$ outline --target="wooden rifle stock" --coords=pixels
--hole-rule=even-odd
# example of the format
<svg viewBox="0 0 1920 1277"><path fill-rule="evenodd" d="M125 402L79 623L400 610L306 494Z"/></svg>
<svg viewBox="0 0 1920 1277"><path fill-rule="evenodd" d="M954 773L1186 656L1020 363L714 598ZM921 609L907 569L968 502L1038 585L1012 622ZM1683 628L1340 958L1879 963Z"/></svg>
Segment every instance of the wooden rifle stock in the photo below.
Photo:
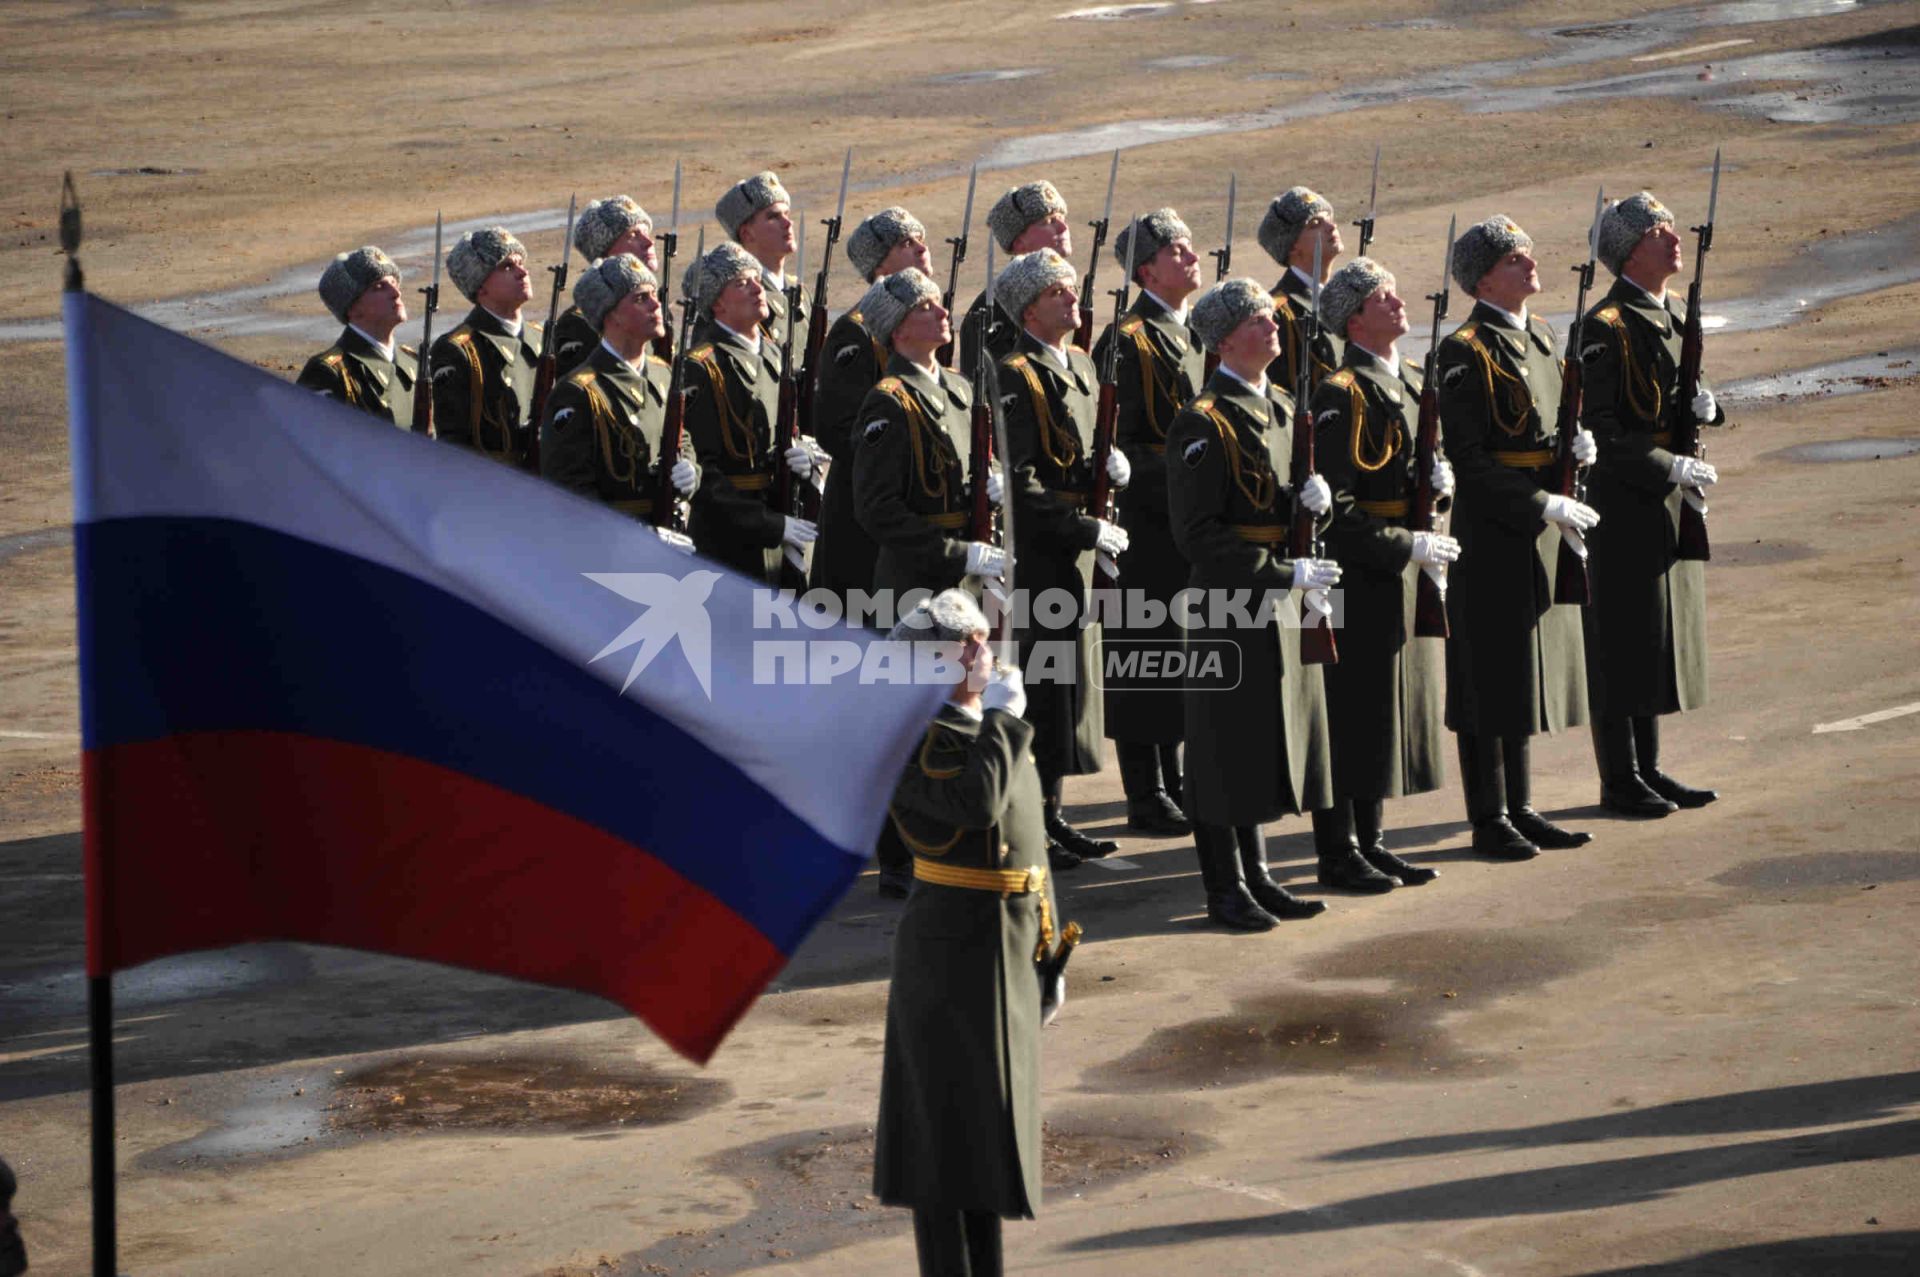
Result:
<svg viewBox="0 0 1920 1277"><path fill-rule="evenodd" d="M1420 402L1415 448L1415 483L1413 501L1408 515L1410 531L1431 533L1439 531L1441 515L1452 503L1437 492L1432 477L1438 450L1440 424L1434 360L1430 354ZM1449 638L1450 634L1443 589L1426 567L1417 568L1414 637Z"/></svg>
<svg viewBox="0 0 1920 1277"><path fill-rule="evenodd" d="M688 519L678 491L671 480L671 471L680 459L684 444L684 394L676 376L674 385L670 388L661 435L660 455L655 468L655 489L651 519L652 525L682 533L686 532Z"/></svg>
<svg viewBox="0 0 1920 1277"><path fill-rule="evenodd" d="M1111 379L1100 382L1093 449L1090 461L1092 471L1088 510L1092 517L1110 523L1118 523L1116 495L1108 472L1109 461L1113 451L1117 424L1117 386ZM1097 554L1095 589L1116 589L1119 581L1109 573ZM1116 327L1111 339L1117 342L1120 338Z"/></svg>
<svg viewBox="0 0 1920 1277"><path fill-rule="evenodd" d="M1696 277L1688 288L1687 313L1678 372L1678 392L1672 406L1672 451L1677 455L1700 457L1704 452L1692 403L1699 391L1703 341L1701 306L1701 282L1698 270L1705 257L1705 236L1696 258ZM1677 534L1677 558L1684 560L1709 561L1712 555L1704 517L1692 501L1683 497ZM1699 498L1698 489L1688 489L1688 497Z"/></svg>
<svg viewBox="0 0 1920 1277"><path fill-rule="evenodd" d="M1288 556L1293 559L1322 557L1318 520L1300 499L1300 491L1316 470L1314 430L1311 410L1304 403L1296 407L1290 470L1293 480L1294 505L1288 540ZM1338 663L1338 653L1330 618L1320 618L1318 613L1303 607L1301 614L1301 661L1308 665Z"/></svg>
<svg viewBox="0 0 1920 1277"><path fill-rule="evenodd" d="M657 291L664 331L652 340L652 352L656 357L670 361L675 358L676 348L675 328L671 312L669 283L672 265L677 247L677 234L671 230L661 235L661 268L658 275L659 283Z"/></svg>
<svg viewBox="0 0 1920 1277"><path fill-rule="evenodd" d="M1585 484L1583 474L1573 455L1573 440L1579 430L1582 404L1582 370L1577 349L1571 349L1563 371L1563 384L1557 419L1558 437L1552 490L1575 501L1585 501ZM1591 589L1586 558L1574 551L1563 535L1558 551L1555 575L1553 602L1558 605L1587 606L1591 601Z"/></svg>
<svg viewBox="0 0 1920 1277"><path fill-rule="evenodd" d="M418 359L414 395L411 432L434 437L433 393L430 344L432 324L432 311L428 310L424 329L423 342Z"/></svg>

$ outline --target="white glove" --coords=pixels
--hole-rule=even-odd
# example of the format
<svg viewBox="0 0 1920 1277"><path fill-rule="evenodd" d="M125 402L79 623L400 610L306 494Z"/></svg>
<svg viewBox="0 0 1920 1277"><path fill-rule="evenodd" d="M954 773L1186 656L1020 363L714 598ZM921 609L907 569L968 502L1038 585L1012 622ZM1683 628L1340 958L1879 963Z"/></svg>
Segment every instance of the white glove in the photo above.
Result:
<svg viewBox="0 0 1920 1277"><path fill-rule="evenodd" d="M1563 495L1548 495L1544 516L1548 521L1579 531L1585 531L1595 526L1600 520L1600 514L1590 506Z"/></svg>
<svg viewBox="0 0 1920 1277"><path fill-rule="evenodd" d="M1582 466L1592 466L1597 458L1597 444L1591 432L1581 428L1575 434L1571 448L1571 453L1576 464Z"/></svg>
<svg viewBox="0 0 1920 1277"><path fill-rule="evenodd" d="M684 554L692 555L695 548L692 538L686 534L663 526L656 526L654 530L660 539L668 546Z"/></svg>
<svg viewBox="0 0 1920 1277"><path fill-rule="evenodd" d="M989 467L986 483L986 489L989 502L998 506L1004 498L1004 475L1001 467L996 463Z"/></svg>
<svg viewBox="0 0 1920 1277"><path fill-rule="evenodd" d="M1098 523L1099 530L1095 548L1100 553L1114 559L1126 551L1130 543L1129 535L1123 527L1101 519Z"/></svg>
<svg viewBox="0 0 1920 1277"><path fill-rule="evenodd" d="M828 457L823 448L810 436L800 436L795 444L787 449L784 455L787 464L796 476L802 479L810 479L816 470L824 469Z"/></svg>
<svg viewBox="0 0 1920 1277"><path fill-rule="evenodd" d="M1123 454L1116 448L1109 452L1107 463L1107 475L1113 486L1124 488L1130 483L1131 465Z"/></svg>
<svg viewBox="0 0 1920 1277"><path fill-rule="evenodd" d="M1331 489L1320 474L1312 474L1299 489L1298 499L1314 515L1325 515L1331 508Z"/></svg>
<svg viewBox="0 0 1920 1277"><path fill-rule="evenodd" d="M1460 545L1457 540L1444 534L1427 532L1414 532L1413 538L1412 561L1424 565L1444 565L1456 561L1460 554Z"/></svg>
<svg viewBox="0 0 1920 1277"><path fill-rule="evenodd" d="M967 548L967 560L965 575L998 579L1004 576L1006 557L1005 550L983 542L970 542Z"/></svg>
<svg viewBox="0 0 1920 1277"><path fill-rule="evenodd" d="M1455 478L1453 469L1446 459L1436 454L1431 473L1431 482L1436 494L1440 496L1451 496L1455 490Z"/></svg>
<svg viewBox="0 0 1920 1277"><path fill-rule="evenodd" d="M1058 1015L1066 1000L1066 991L1064 970L1053 977L1049 985L1042 990L1041 1005L1041 1022L1043 1027L1050 1025Z"/></svg>
<svg viewBox="0 0 1920 1277"><path fill-rule="evenodd" d="M1717 481L1717 473L1714 467L1703 460L1687 455L1676 455L1671 467L1668 482L1687 487L1700 487L1714 485Z"/></svg>
<svg viewBox="0 0 1920 1277"><path fill-rule="evenodd" d="M692 462L683 457L675 462L669 473L670 483L683 496L691 497L697 487L698 473Z"/></svg>
<svg viewBox="0 0 1920 1277"><path fill-rule="evenodd" d="M1711 390L1702 387L1697 393L1691 403L1691 410L1696 422L1703 423L1712 423L1718 416L1717 402Z"/></svg>
<svg viewBox="0 0 1920 1277"><path fill-rule="evenodd" d="M783 516L784 523L781 540L784 545L799 549L812 543L818 538L818 526L814 522L792 516Z"/></svg>
<svg viewBox="0 0 1920 1277"><path fill-rule="evenodd" d="M1342 575L1340 565L1332 559L1299 558L1291 561L1291 588L1306 590L1319 590L1338 584Z"/></svg>
<svg viewBox="0 0 1920 1277"><path fill-rule="evenodd" d="M1002 669L996 665L995 671L981 694L981 710L1000 709L1015 717L1023 716L1027 703L1022 674L1018 668Z"/></svg>

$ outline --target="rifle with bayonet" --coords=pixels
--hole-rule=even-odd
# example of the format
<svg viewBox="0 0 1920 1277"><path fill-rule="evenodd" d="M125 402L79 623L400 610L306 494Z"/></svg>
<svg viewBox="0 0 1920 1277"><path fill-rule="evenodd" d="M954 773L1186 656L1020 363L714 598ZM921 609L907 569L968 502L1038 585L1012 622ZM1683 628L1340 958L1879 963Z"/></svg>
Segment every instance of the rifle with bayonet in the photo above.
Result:
<svg viewBox="0 0 1920 1277"><path fill-rule="evenodd" d="M1237 173L1230 173L1229 189L1226 213L1225 232L1221 247L1209 252L1216 262L1215 283L1221 282L1227 278L1230 268L1237 194ZM1204 375L1209 380L1219 366L1219 355L1210 350L1205 353Z"/></svg>
<svg viewBox="0 0 1920 1277"><path fill-rule="evenodd" d="M976 393L976 411L984 401L992 437L992 456L999 456L1006 469L999 511L1000 545L1006 553L1000 584L1007 600L1015 600L1016 549L1014 491L1015 477L1011 471L1012 457L1001 398L997 362L987 350L985 338L996 305L994 268L996 243L990 235L987 252L987 285L977 348L979 389ZM1010 668L1015 665L1015 646L1010 620L1004 610L994 621L993 639L996 645L996 665ZM976 492L984 492L984 477L975 470Z"/></svg>
<svg viewBox="0 0 1920 1277"><path fill-rule="evenodd" d="M669 229L659 238L660 262L658 296L665 330L653 340L653 353L662 360L675 358L676 345L669 301L672 264L677 251L677 227L681 202L682 166L680 160L676 161Z"/></svg>
<svg viewBox="0 0 1920 1277"><path fill-rule="evenodd" d="M835 216L822 222L826 229L826 238L808 320L809 325L799 380L797 416L810 434L813 428L813 406L820 369L819 362L828 328L827 292L834 249L840 237L843 221L850 169L852 147L846 151ZM803 266L795 269L796 284L790 305L790 319L798 315L798 285L803 276Z"/></svg>
<svg viewBox="0 0 1920 1277"><path fill-rule="evenodd" d="M1563 369L1562 392L1557 415L1557 440L1553 487L1554 492L1583 503L1586 494L1585 467L1578 464L1573 454L1573 441L1581 426L1583 394L1582 337L1588 293L1594 280L1601 219L1604 208L1604 188L1597 193L1589 235L1589 257L1574 268L1579 280L1574 314L1569 329ZM1586 606L1592 598L1585 554L1573 548L1573 543L1563 534L1557 557L1553 598L1556 604Z"/></svg>
<svg viewBox="0 0 1920 1277"><path fill-rule="evenodd" d="M437 211L433 256L432 283L419 290L424 296L422 338L419 350L415 383L411 432L434 437L432 364L433 320L438 308L442 262L443 230L442 216ZM536 435L540 424L536 418L534 427Z"/></svg>
<svg viewBox="0 0 1920 1277"><path fill-rule="evenodd" d="M577 204L577 193L571 198L558 263L548 268L553 278L547 322L542 334L541 352L536 373L531 406L531 425L526 452L525 467L537 475L540 471L540 431L548 398L557 379L557 353L555 331L560 313L561 300L566 288Z"/></svg>
<svg viewBox="0 0 1920 1277"><path fill-rule="evenodd" d="M785 291L790 316L781 345L779 394L775 425L776 481L772 489L773 508L777 514L815 521L818 517L818 492L810 481L800 479L786 462L786 453L800 442L800 378L794 355L795 324L791 319L798 314L805 260L805 227L801 222L798 233L797 262L791 285ZM804 551L783 543L776 581L777 588L793 590L798 595L806 590L806 556Z"/></svg>
<svg viewBox="0 0 1920 1277"><path fill-rule="evenodd" d="M976 335L977 366L974 371L969 466L972 499L969 523L969 539L1006 549L1000 509L990 499L987 480L996 456L994 432L994 404L988 366L992 361L986 347L985 333L994 300L993 271L996 245L990 238L987 250L987 304L973 321L979 326ZM993 636L998 639L1004 632L1007 621L1003 599L989 614ZM988 594L995 593L994 587L989 583Z"/></svg>
<svg viewBox="0 0 1920 1277"><path fill-rule="evenodd" d="M967 255L970 223L977 185L978 165L977 160L971 170L959 234L945 240L953 249L948 279L942 300L943 309L952 317L954 310L959 270ZM936 351L936 361L944 366L952 366L956 353L957 327L948 341ZM980 338L983 343L985 339L983 326Z"/></svg>
<svg viewBox="0 0 1920 1277"><path fill-rule="evenodd" d="M1433 304L1429 346L1426 356L1415 443L1415 488L1407 519L1410 532L1441 532L1443 516L1451 510L1451 498L1438 494L1432 478L1439 447L1440 423L1437 364L1441 325L1448 311L1450 292L1450 267L1458 218L1451 218L1437 292L1427 296ZM1447 576L1445 563L1422 565L1416 583L1414 637L1449 638L1450 631L1445 604Z"/></svg>
<svg viewBox="0 0 1920 1277"><path fill-rule="evenodd" d="M1700 388L1703 341L1702 283L1706 259L1712 243L1722 154L1717 147L1705 223L1689 228L1696 234L1695 273L1687 293L1687 308L1678 373L1678 391L1671 408L1673 454L1705 459L1705 449L1698 430L1703 423L1696 417L1692 406ZM1682 560L1710 561L1710 547L1704 512L1705 498L1697 487L1689 487L1683 494L1677 538L1677 557Z"/></svg>
<svg viewBox="0 0 1920 1277"><path fill-rule="evenodd" d="M1114 447L1117 429L1117 389L1118 353L1121 339L1120 326L1125 319L1138 239L1138 217L1130 222L1126 270L1119 287L1111 290L1115 301L1114 319L1107 335L1105 358L1099 373L1099 389L1093 448L1090 460L1092 470L1088 511L1093 518L1117 524L1117 499L1107 470ZM1096 588L1114 588L1118 585L1119 572L1117 564L1102 552L1096 555Z"/></svg>
<svg viewBox="0 0 1920 1277"><path fill-rule="evenodd" d="M1075 334L1075 343L1085 350L1091 350L1093 331L1093 307L1094 283L1103 247L1109 230L1121 151L1117 148L1113 154L1107 193L1102 217L1087 224L1093 229L1092 247L1083 283L1080 311L1080 324Z"/></svg>
<svg viewBox="0 0 1920 1277"><path fill-rule="evenodd" d="M684 416L686 389L684 374L687 350L692 330L695 299L690 293L681 299L682 320L676 354L672 362L661 437L660 454L656 461L651 521L656 526L684 533L688 524L688 510L671 478L672 469L681 458L684 444ZM699 235L696 259L704 254L704 225Z"/></svg>
<svg viewBox="0 0 1920 1277"><path fill-rule="evenodd" d="M1320 520L1303 502L1299 494L1316 471L1312 402L1313 388L1311 351L1319 330L1318 307L1321 293L1322 241L1316 236L1313 267L1311 303L1300 318L1303 356L1296 373L1294 421L1290 469L1294 500L1288 543L1290 559L1323 557ZM1304 607L1301 616L1300 654L1303 664L1334 664L1339 660L1330 617L1322 617L1310 607Z"/></svg>
<svg viewBox="0 0 1920 1277"><path fill-rule="evenodd" d="M1354 225L1359 229L1358 246L1355 257L1365 256L1374 238L1378 183L1381 149L1377 144L1373 160L1371 184L1368 207L1365 215L1355 221Z"/></svg>

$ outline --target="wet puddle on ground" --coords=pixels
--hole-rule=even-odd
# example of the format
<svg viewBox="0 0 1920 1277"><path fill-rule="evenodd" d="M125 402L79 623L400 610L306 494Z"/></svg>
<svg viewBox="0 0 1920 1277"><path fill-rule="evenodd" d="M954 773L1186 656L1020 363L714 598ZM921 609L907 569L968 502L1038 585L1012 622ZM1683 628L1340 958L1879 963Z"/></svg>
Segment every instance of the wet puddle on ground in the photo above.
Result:
<svg viewBox="0 0 1920 1277"><path fill-rule="evenodd" d="M1087 1087L1097 1091L1185 1091L1197 1087L1238 1086L1278 1076L1339 1073L1348 1078L1451 1076L1493 1073L1507 1066L1507 1048L1495 1044L1471 1048L1454 1041L1442 1021L1453 1012L1483 1008L1499 997L1571 975L1595 963L1598 955L1563 933L1539 931L1417 932L1336 950L1308 968L1312 977L1342 981L1390 981L1388 992L1333 991L1296 985L1238 1004L1232 1013L1156 1030L1136 1051L1087 1073Z"/></svg>
<svg viewBox="0 0 1920 1277"><path fill-rule="evenodd" d="M20 555L52 547L70 545L72 541L72 528L64 526L21 533L0 534L0 564Z"/></svg>
<svg viewBox="0 0 1920 1277"><path fill-rule="evenodd" d="M1783 373L1745 378L1715 389L1718 399L1725 403L1783 402L1814 397L1842 396L1895 387L1920 375L1920 349L1885 351Z"/></svg>
<svg viewBox="0 0 1920 1277"><path fill-rule="evenodd" d="M1920 851L1874 851L1813 853L1755 861L1718 875L1712 881L1725 886L1766 890L1815 890L1841 888L1864 889L1884 883L1920 881Z"/></svg>
<svg viewBox="0 0 1920 1277"><path fill-rule="evenodd" d="M684 1120L730 1099L732 1086L715 1078L668 1075L639 1063L604 1069L571 1059L506 1055L492 1059L422 1059L385 1063L339 1077L325 1111L329 1129L356 1134L435 1131L568 1132L664 1125Z"/></svg>
<svg viewBox="0 0 1920 1277"><path fill-rule="evenodd" d="M1804 463L1856 462L1903 458L1920 454L1920 439L1902 438L1881 439L1869 438L1854 438L1801 444L1761 454L1762 460L1780 460Z"/></svg>
<svg viewBox="0 0 1920 1277"><path fill-rule="evenodd" d="M1117 21L1152 16L1172 10L1176 6L1170 2L1156 2L1097 6L1076 9L1056 15L1059 20Z"/></svg>
<svg viewBox="0 0 1920 1277"><path fill-rule="evenodd" d="M966 85L1012 81L1039 76L1046 72L1048 68L1020 68L988 69L953 73L930 77L928 83L938 85Z"/></svg>
<svg viewBox="0 0 1920 1277"><path fill-rule="evenodd" d="M1146 68L1156 70L1193 70L1221 65L1234 61L1230 55L1188 54L1149 59L1143 63Z"/></svg>

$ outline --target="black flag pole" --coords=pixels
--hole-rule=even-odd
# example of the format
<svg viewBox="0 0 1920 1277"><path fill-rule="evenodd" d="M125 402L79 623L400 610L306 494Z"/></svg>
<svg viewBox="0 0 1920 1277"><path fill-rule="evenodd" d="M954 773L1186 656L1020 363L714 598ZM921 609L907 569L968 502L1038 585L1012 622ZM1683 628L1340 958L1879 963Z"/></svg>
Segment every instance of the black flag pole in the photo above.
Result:
<svg viewBox="0 0 1920 1277"><path fill-rule="evenodd" d="M102 894L109 888L90 850L87 867L88 939L87 1007L90 1072L90 1132L93 1272L96 1277L117 1277L117 1219L112 1038L111 971L95 957L104 951L104 937L98 934L106 915ZM65 174L60 202L59 225L60 244L66 257L64 288L70 294L84 291L84 277L78 254L82 239L82 216L71 171ZM88 812L88 823L93 823L94 813Z"/></svg>

